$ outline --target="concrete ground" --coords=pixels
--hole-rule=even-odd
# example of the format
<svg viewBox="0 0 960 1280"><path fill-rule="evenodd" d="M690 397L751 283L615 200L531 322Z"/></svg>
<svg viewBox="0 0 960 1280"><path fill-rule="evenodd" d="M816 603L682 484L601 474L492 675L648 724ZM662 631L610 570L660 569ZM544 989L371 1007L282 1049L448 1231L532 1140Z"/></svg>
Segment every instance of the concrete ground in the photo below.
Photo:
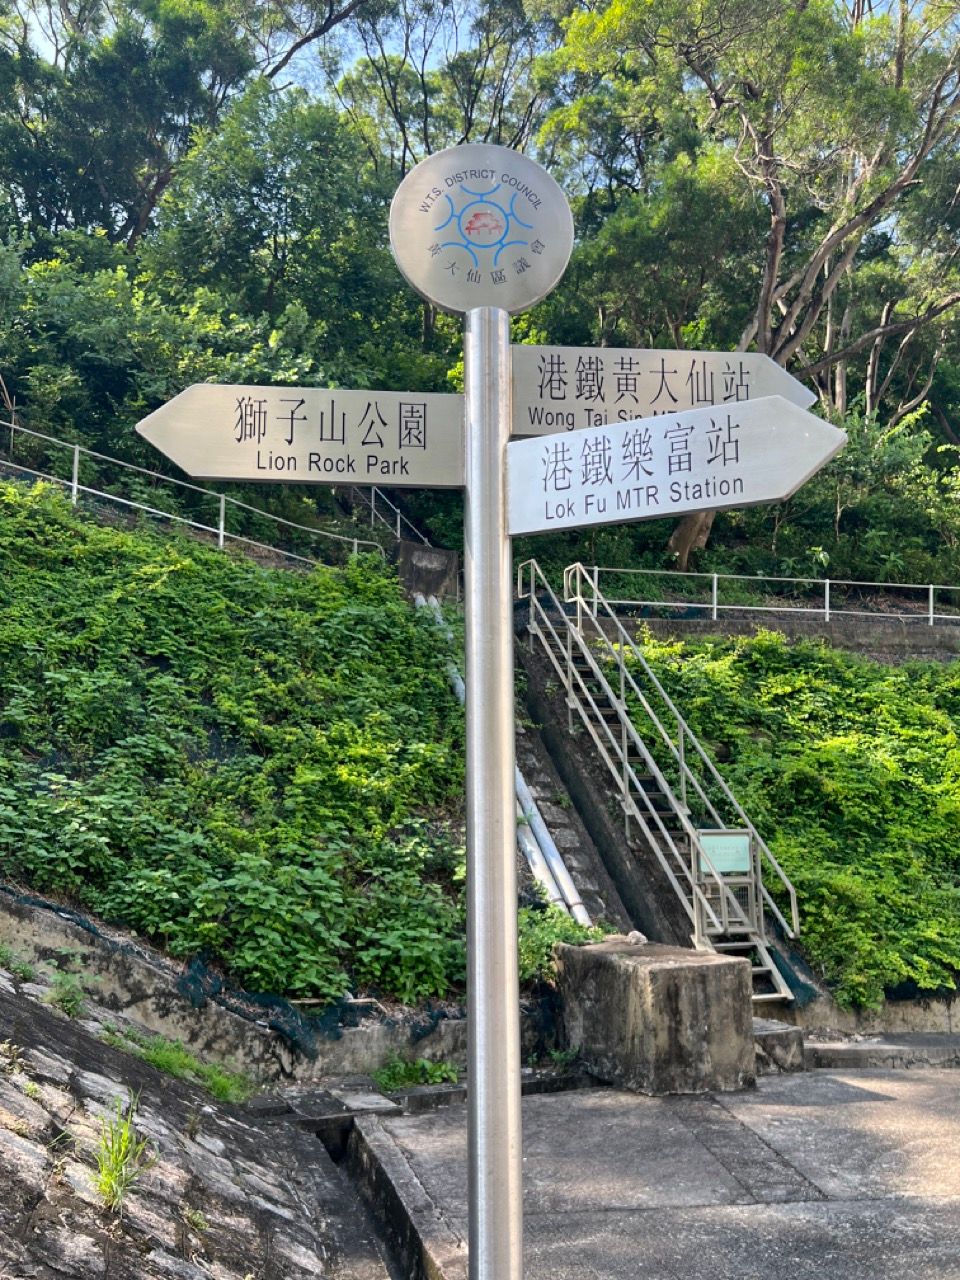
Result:
<svg viewBox="0 0 960 1280"><path fill-rule="evenodd" d="M607 1088L524 1099L525 1280L884 1280L960 1280L960 1079L952 1070L825 1070L763 1078L755 1091L714 1096L650 1098ZM368 1169L376 1165L402 1200L407 1219L408 1274L421 1274L413 1255L425 1252L425 1273L451 1280L466 1280L465 1107L458 1105L421 1115L359 1118L355 1136Z"/></svg>

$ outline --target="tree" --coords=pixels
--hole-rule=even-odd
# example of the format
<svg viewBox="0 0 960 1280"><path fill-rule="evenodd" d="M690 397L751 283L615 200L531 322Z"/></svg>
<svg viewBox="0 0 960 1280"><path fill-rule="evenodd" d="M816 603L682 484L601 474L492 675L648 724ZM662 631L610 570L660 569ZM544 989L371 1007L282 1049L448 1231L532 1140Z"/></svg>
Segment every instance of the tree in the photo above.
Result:
<svg viewBox="0 0 960 1280"><path fill-rule="evenodd" d="M624 103L637 119L656 115L662 136L677 135L677 111L697 133L696 149L720 145L735 163L746 191L766 215L767 231L753 253L752 298L736 347L755 347L784 365L795 364L813 380L826 406L837 407L837 381L829 373L841 369L840 396L846 401L846 371L861 353L876 352L873 392L883 384L877 371L886 342L919 334L954 313L960 302L956 240L940 251L910 235L919 185L945 168L952 172L960 145L960 17L954 4L903 0L850 10L830 0L668 0L627 0L575 13L569 19L561 64L576 78L614 79L625 86ZM893 295L857 289L859 272L875 257L878 236L886 236L890 267L899 272L900 288ZM684 519L670 544L681 564L709 537L712 512ZM917 389L898 408L908 413Z"/></svg>
<svg viewBox="0 0 960 1280"><path fill-rule="evenodd" d="M198 128L214 129L223 109L256 69L275 78L297 54L372 1L346 0L344 4L277 6L257 0L92 0L53 6L18 0L0 27L0 168L7 221L33 232L75 228L104 229L111 239L133 249L148 228L157 205Z"/></svg>
<svg viewBox="0 0 960 1280"><path fill-rule="evenodd" d="M387 164L396 179L428 154L464 142L490 143L520 149L529 143L538 120L544 91L534 75L534 63L543 46L544 29L527 17L519 0L479 0L465 5L446 0L402 0L388 19L375 14L358 20L357 29L364 56L336 83L336 95L365 141L372 159L379 165Z"/></svg>
<svg viewBox="0 0 960 1280"><path fill-rule="evenodd" d="M242 314L278 320L292 305L300 308L311 324L317 362L327 376L351 385L391 385L401 373L411 387L442 385L447 362L438 370L436 356L414 360L420 337L416 303L393 262L387 243L388 210L393 188L378 175L348 122L330 105L314 101L302 90L278 91L262 77L233 102L216 129L199 133L158 211L157 231L143 250L143 265L169 300L188 298L197 286L210 290Z"/></svg>

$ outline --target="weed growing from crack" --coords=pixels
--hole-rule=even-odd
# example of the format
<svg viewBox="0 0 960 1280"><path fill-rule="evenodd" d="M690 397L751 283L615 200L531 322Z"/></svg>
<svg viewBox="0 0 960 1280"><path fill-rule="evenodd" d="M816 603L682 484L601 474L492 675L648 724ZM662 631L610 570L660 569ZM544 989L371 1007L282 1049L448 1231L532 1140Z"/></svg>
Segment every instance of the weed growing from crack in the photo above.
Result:
<svg viewBox="0 0 960 1280"><path fill-rule="evenodd" d="M5 944L0 944L0 968L5 969L23 982L33 981L34 971L31 965Z"/></svg>
<svg viewBox="0 0 960 1280"><path fill-rule="evenodd" d="M182 1215L186 1223L196 1234L201 1235L209 1230L209 1223L201 1211L184 1205L182 1211Z"/></svg>
<svg viewBox="0 0 960 1280"><path fill-rule="evenodd" d="M135 1054L158 1069L177 1078L199 1083L218 1100L237 1103L245 1101L254 1091L253 1082L242 1073L229 1070L218 1064L204 1062L178 1041L159 1036L148 1036L129 1027L119 1031L107 1030L102 1038L113 1047Z"/></svg>
<svg viewBox="0 0 960 1280"><path fill-rule="evenodd" d="M141 1175L156 1162L148 1151L148 1139L138 1137L134 1122L139 1095L132 1096L125 1111L121 1101L117 1099L114 1114L103 1119L101 1123L101 1134L95 1154L98 1170L96 1187L107 1208L119 1216L128 1191Z"/></svg>
<svg viewBox="0 0 960 1280"><path fill-rule="evenodd" d="M79 1018L85 1011L84 993L76 974L61 969L54 975L50 989L43 998L44 1002L58 1009L71 1018Z"/></svg>
<svg viewBox="0 0 960 1280"><path fill-rule="evenodd" d="M12 1041L8 1039L0 1043L0 1071L4 1074L11 1074L21 1067L21 1047Z"/></svg>
<svg viewBox="0 0 960 1280"><path fill-rule="evenodd" d="M381 1069L373 1073L373 1077L381 1092L388 1093L409 1087L427 1084L456 1083L459 1077L458 1069L451 1064L420 1059L414 1062L408 1062L395 1055Z"/></svg>

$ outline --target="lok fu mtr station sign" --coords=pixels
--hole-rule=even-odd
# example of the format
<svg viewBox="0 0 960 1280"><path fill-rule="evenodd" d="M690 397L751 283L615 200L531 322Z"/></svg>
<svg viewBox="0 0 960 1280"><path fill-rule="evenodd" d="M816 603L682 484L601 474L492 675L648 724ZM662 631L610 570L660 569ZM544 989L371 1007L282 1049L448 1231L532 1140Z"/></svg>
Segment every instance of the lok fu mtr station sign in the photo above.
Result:
<svg viewBox="0 0 960 1280"><path fill-rule="evenodd" d="M513 535L687 514L695 511L775 502L791 495L845 445L846 434L776 395L755 401L691 410L508 444L509 532Z"/></svg>
<svg viewBox="0 0 960 1280"><path fill-rule="evenodd" d="M203 479L314 482L333 484L389 485L396 487L463 487L464 481L462 397L456 395L306 388L195 384L137 424L139 433L189 474Z"/></svg>

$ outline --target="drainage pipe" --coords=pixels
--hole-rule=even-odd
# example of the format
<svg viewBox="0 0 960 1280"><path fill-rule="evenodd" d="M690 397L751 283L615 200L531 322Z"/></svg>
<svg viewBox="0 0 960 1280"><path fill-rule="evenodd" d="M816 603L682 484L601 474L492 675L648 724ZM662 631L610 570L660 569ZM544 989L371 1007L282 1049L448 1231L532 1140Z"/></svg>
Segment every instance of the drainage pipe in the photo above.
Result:
<svg viewBox="0 0 960 1280"><path fill-rule="evenodd" d="M518 800L517 805L518 824L517 829L517 842L535 879L540 883L549 902L568 911L567 905L538 842L529 829Z"/></svg>
<svg viewBox="0 0 960 1280"><path fill-rule="evenodd" d="M518 800L522 815L527 821L567 906L570 913L577 922L588 927L593 923L583 904L575 885L547 828L531 793L518 767L515 771L515 781Z"/></svg>
<svg viewBox="0 0 960 1280"><path fill-rule="evenodd" d="M517 841L535 878L543 887L549 902L564 907L576 921L589 927L592 923L560 854L546 826L534 799L519 769L515 767L518 824ZM427 602L420 592L414 596L417 607L429 607L437 624L451 643L453 638L436 597L431 596ZM455 693L461 703L465 703L465 685L455 662L451 659L447 665L448 675Z"/></svg>

